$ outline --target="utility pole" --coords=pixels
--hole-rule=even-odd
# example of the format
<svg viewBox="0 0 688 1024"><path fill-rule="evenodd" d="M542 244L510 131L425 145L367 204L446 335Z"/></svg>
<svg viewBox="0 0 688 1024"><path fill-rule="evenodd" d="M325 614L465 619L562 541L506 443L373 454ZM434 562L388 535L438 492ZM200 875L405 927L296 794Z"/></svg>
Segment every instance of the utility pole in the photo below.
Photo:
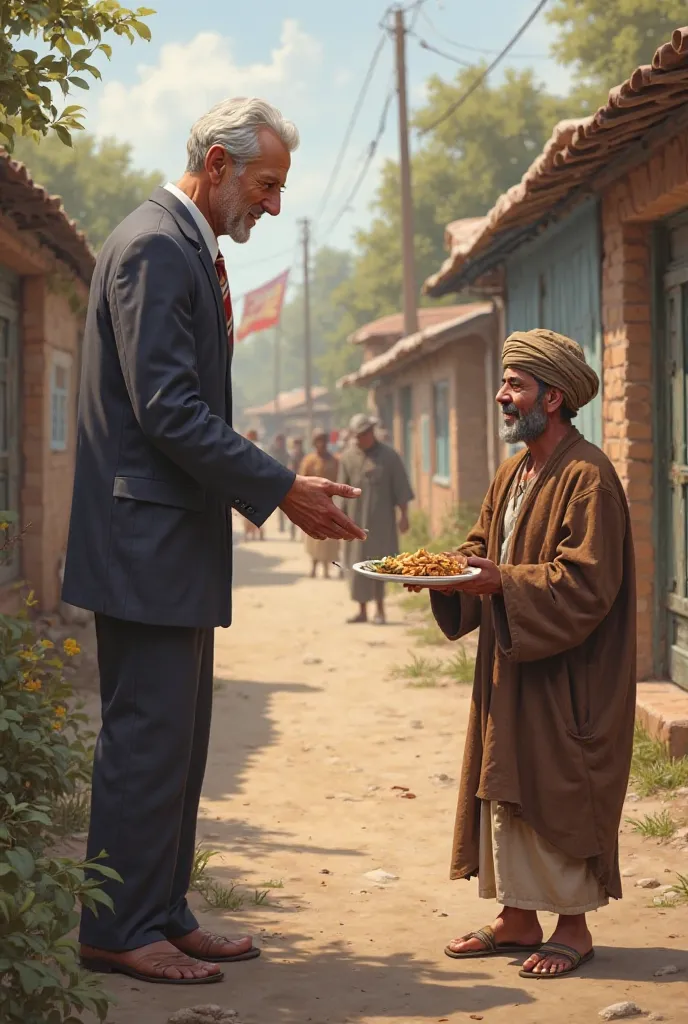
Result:
<svg viewBox="0 0 688 1024"><path fill-rule="evenodd" d="M403 7L396 7L395 12L396 66L399 120L401 195L402 234L404 333L407 336L418 331L417 300L414 257L414 226L409 146L405 51L406 33Z"/></svg>
<svg viewBox="0 0 688 1024"><path fill-rule="evenodd" d="M302 225L303 265L304 283L303 287L304 301L304 370L305 398L308 427L308 438L304 440L309 446L313 430L312 371L311 338L310 292L309 269L310 222L308 218L303 218Z"/></svg>

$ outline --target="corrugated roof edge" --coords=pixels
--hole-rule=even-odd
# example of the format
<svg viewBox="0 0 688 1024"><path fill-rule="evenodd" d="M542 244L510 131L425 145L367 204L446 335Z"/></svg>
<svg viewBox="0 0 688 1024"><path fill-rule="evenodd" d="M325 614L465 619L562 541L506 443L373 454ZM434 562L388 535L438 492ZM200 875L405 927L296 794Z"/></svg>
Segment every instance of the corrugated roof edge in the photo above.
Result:
<svg viewBox="0 0 688 1024"><path fill-rule="evenodd" d="M69 217L63 207L61 197L50 195L44 187L34 182L26 165L14 159L4 150L0 148L0 211L11 218L20 230L30 231L37 235L39 240L86 283L90 281L95 263L95 255L85 235ZM26 218L26 207L30 210L30 219ZM23 210L18 210L20 197Z"/></svg>
<svg viewBox="0 0 688 1024"><path fill-rule="evenodd" d="M492 247L509 238L516 228L552 217L555 206L586 182L627 146L664 122L677 108L688 104L688 27L679 27L673 33L671 39L656 50L651 64L638 67L627 80L611 90L606 104L590 117L558 122L543 150L527 170L519 183L500 196L471 239L453 247L439 271L426 280L423 292L434 297L439 297L466 285L494 264L489 258Z"/></svg>
<svg viewBox="0 0 688 1024"><path fill-rule="evenodd" d="M493 307L491 302L466 306L471 311L451 320L432 325L414 334L402 338L386 352L363 363L359 369L339 379L337 383L338 389L362 384L421 354L429 342L433 351L452 340L450 337L443 339L443 335L451 335L458 329L462 328L461 334L469 333L469 329L475 329L482 320L492 315Z"/></svg>

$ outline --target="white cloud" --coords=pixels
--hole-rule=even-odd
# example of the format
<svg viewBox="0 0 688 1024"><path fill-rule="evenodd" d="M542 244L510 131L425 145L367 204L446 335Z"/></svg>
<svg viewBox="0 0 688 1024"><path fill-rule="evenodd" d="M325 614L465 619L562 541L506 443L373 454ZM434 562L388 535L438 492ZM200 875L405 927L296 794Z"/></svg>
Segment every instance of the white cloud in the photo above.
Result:
<svg viewBox="0 0 688 1024"><path fill-rule="evenodd" d="M214 32L200 32L186 43L170 43L161 47L156 64L138 66L138 81L130 85L115 81L108 82L104 87L99 105L90 125L100 136L112 134L132 142L138 162L148 165L165 163L164 157L171 141L184 140L193 121L216 102L231 95L259 95L280 105L294 104L305 91L309 74L321 61L321 47L317 40L300 28L296 20L288 19L283 23L279 45L273 49L267 61L241 65L236 57L232 40ZM285 115L290 116L292 111L285 109Z"/></svg>

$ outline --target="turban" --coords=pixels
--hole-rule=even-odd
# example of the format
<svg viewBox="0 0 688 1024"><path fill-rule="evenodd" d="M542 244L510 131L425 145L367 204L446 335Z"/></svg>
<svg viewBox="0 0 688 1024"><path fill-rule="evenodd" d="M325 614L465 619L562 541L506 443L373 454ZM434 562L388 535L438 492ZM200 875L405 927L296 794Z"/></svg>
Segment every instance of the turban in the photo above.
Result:
<svg viewBox="0 0 688 1024"><path fill-rule="evenodd" d="M599 379L594 370L587 364L583 350L574 340L550 330L538 328L530 331L512 333L505 341L502 353L502 366L522 369L550 386L558 389L562 392L566 406L574 413L598 395Z"/></svg>

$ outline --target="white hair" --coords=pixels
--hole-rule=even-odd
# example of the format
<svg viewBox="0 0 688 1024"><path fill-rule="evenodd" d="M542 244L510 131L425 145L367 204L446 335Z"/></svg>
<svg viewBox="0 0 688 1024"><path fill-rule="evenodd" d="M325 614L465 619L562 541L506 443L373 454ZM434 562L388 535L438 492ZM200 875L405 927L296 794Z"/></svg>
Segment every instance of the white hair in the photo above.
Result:
<svg viewBox="0 0 688 1024"><path fill-rule="evenodd" d="M192 128L187 145L187 172L198 172L203 170L206 154L213 145L221 145L236 163L236 173L240 174L248 163L258 158L260 154L258 132L261 127L271 128L291 153L299 146L299 131L293 123L285 119L279 110L266 101L258 98L240 97L220 102L196 121Z"/></svg>

